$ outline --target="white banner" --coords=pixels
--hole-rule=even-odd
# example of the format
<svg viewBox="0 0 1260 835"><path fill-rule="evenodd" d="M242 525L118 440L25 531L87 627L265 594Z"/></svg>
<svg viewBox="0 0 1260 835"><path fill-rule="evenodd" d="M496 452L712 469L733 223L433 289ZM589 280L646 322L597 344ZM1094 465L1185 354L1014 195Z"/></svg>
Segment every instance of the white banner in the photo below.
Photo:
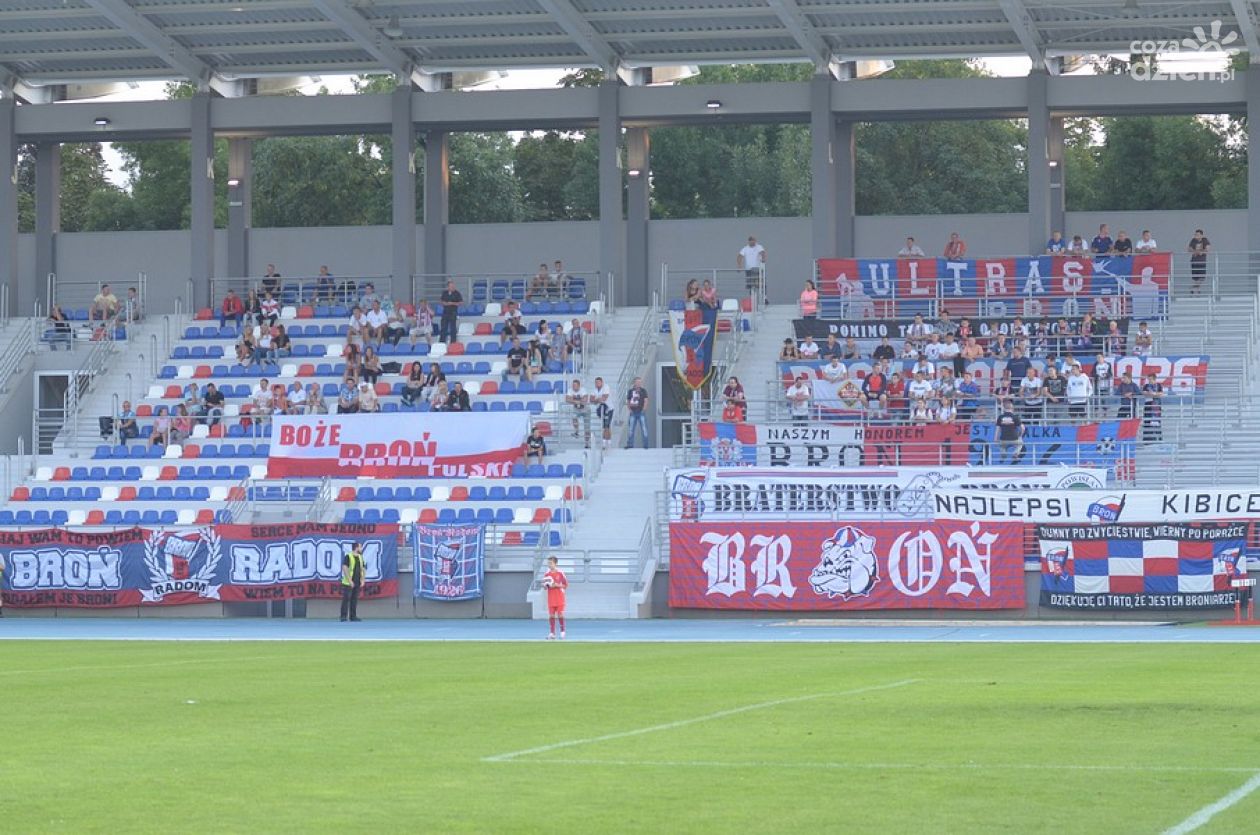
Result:
<svg viewBox="0 0 1260 835"><path fill-rule="evenodd" d="M529 415L522 413L402 413L329 415L275 416L268 465L268 478L371 476L381 478L450 477L508 477L513 464L521 461L529 428Z"/></svg>
<svg viewBox="0 0 1260 835"><path fill-rule="evenodd" d="M1005 491L967 491L951 489L934 491L932 514L938 519L1005 520L1033 523L1072 523L1087 524L1175 522L1242 519L1260 519L1260 489L1250 488L1198 490L1077 490L1063 489L1024 494Z"/></svg>
<svg viewBox="0 0 1260 835"><path fill-rule="evenodd" d="M1073 484L1092 489L1104 486L1106 470L1062 467L1048 468L893 467L832 470L814 469L705 468L669 470L671 519L692 521L766 518L820 519L843 518L925 518L931 516L934 491L943 488L969 490L1030 491L1064 490Z"/></svg>

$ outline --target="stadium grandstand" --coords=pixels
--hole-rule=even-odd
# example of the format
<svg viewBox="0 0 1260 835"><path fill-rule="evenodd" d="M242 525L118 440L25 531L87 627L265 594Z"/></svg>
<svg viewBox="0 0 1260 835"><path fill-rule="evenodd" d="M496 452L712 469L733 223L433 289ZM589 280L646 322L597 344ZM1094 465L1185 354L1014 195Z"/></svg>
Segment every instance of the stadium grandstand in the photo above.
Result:
<svg viewBox="0 0 1260 835"><path fill-rule="evenodd" d="M0 0L0 678L8 695L0 826L7 831L679 831L1254 832L1260 768L1245 702L1255 687L1252 555L1260 544L1260 170L1245 158L1260 126L1260 3L1140 0ZM926 138L929 124L1013 126L1008 174L918 212L866 211L859 166L876 166L862 131L889 124ZM590 185L590 208L562 219L458 222L461 188L498 201L492 178L460 178L459 137L499 133L515 143L542 131L580 138L593 179L547 170L564 188ZM671 130L722 137L757 126L792 126L797 143L748 143L793 179L797 213L660 211ZM378 213L359 225L261 225L268 141L347 136L380 176L332 186L317 154L304 159L302 203L346 202L370 189ZM79 147L132 149L164 141L181 174L161 187L166 225L116 215L92 230L62 222L106 201L85 197L65 164ZM1151 179L1157 186L1114 207L1069 203L1069 179L1109 126L1144 117L1180 117L1219 128L1219 153L1158 134L1160 155L1194 163L1176 178L1152 157L1103 172L1124 187ZM758 177L734 159L696 162L695 182ZM118 205L144 191L133 155ZM1005 212L969 205L983 191L1003 192ZM914 201L946 181L924 169ZM965 181L967 158L933 160Z"/></svg>

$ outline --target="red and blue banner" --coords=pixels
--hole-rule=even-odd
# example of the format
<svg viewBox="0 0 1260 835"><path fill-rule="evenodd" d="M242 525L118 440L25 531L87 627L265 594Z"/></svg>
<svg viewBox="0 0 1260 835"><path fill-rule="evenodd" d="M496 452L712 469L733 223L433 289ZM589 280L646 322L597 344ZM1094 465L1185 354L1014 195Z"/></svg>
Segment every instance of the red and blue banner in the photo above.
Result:
<svg viewBox="0 0 1260 835"><path fill-rule="evenodd" d="M415 582L414 597L442 601L456 601L476 599L483 596L484 576L484 524L415 524L413 528L412 538Z"/></svg>
<svg viewBox="0 0 1260 835"><path fill-rule="evenodd" d="M529 415L522 412L473 413L391 413L328 415L274 415L267 474L271 478L321 477L426 478L509 477L512 465L522 460L529 429Z"/></svg>
<svg viewBox="0 0 1260 835"><path fill-rule="evenodd" d="M1231 583L1246 576L1249 522L1229 523L1167 523L1144 525L1101 524L1086 526L1037 525L1041 562L1041 605L1081 609L1189 609L1233 606L1238 593Z"/></svg>
<svg viewBox="0 0 1260 835"><path fill-rule="evenodd" d="M1172 260L1171 252L1125 256L1047 256L952 260L943 258L819 259L816 264L821 316L825 318L870 319L934 314L944 308L955 316L1080 316L1089 311L1106 318L1131 316L1138 319L1154 319L1166 316Z"/></svg>
<svg viewBox="0 0 1260 835"><path fill-rule="evenodd" d="M1042 425L1026 424L1022 450L1009 457L1000 452L994 444L996 429L993 423L971 423L970 462L975 465L990 464L1036 466L1066 465L1114 470L1118 479L1130 481L1135 470L1135 449L1141 430L1141 419L1122 420L1078 425Z"/></svg>
<svg viewBox="0 0 1260 835"><path fill-rule="evenodd" d="M670 524L670 606L680 608L793 611L926 609L959 610L1023 608L1024 602L1022 525L1017 523L921 522L782 521L778 522L675 522Z"/></svg>
<svg viewBox="0 0 1260 835"><path fill-rule="evenodd" d="M717 328L718 312L716 308L703 307L699 309L671 312L669 317L670 329L675 351L676 368L679 378L688 388L695 390L701 388L712 373Z"/></svg>
<svg viewBox="0 0 1260 835"><path fill-rule="evenodd" d="M758 462L758 426L747 424L702 422L697 425L700 460L701 464L719 466L756 466Z"/></svg>
<svg viewBox="0 0 1260 835"><path fill-rule="evenodd" d="M355 525L304 523L275 525L217 525L189 531L167 531L136 528L100 533L81 533L58 528L18 532L0 531L0 551L7 565L1 589L6 604L18 607L99 608L329 598L340 597L342 560L355 542L362 546L366 576L360 599L388 598L397 595L397 525Z"/></svg>

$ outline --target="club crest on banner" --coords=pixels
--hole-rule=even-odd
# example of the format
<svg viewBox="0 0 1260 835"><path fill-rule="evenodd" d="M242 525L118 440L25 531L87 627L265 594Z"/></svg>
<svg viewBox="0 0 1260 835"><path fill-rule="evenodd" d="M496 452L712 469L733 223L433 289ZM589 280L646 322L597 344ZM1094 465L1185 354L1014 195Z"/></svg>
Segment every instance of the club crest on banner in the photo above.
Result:
<svg viewBox="0 0 1260 835"><path fill-rule="evenodd" d="M878 563L874 550L876 540L856 527L848 526L838 529L832 538L823 542L819 563L810 574L809 581L816 594L826 594L828 598L839 597L844 600L860 596L868 596L880 579Z"/></svg>
<svg viewBox="0 0 1260 835"><path fill-rule="evenodd" d="M216 569L222 557L221 536L212 528L207 527L191 534L178 534L173 532L153 531L145 541L144 562L150 584L150 589L140 589L143 602L154 603L161 602L166 595L179 594L191 594L208 599L220 599L220 585L214 582Z"/></svg>
<svg viewBox="0 0 1260 835"><path fill-rule="evenodd" d="M1123 495L1119 497L1106 496L1090 504L1087 510L1087 517L1092 521L1098 523L1110 523L1120 521L1127 497Z"/></svg>
<svg viewBox="0 0 1260 835"><path fill-rule="evenodd" d="M1072 576L1071 553L1070 545L1048 551L1045 557L1047 564L1048 574L1057 580L1066 580Z"/></svg>

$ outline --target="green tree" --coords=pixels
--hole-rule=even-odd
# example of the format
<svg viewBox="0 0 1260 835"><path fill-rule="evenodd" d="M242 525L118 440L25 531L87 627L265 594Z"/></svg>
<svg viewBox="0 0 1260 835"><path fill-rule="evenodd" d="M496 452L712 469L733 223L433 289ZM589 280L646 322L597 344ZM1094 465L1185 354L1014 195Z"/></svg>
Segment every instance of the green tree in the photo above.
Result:
<svg viewBox="0 0 1260 835"><path fill-rule="evenodd" d="M111 195L118 194L119 190L108 181L106 166L98 143L83 144L65 143L60 148L60 195L61 231L74 232L96 228L92 225L89 206L96 194ZM24 146L19 155L18 166L19 229L24 232L34 231L35 215L36 160L33 147Z"/></svg>
<svg viewBox="0 0 1260 835"><path fill-rule="evenodd" d="M576 173L575 168L579 160L578 148L586 139L581 135L563 134L557 131L548 131L540 134L525 135L516 142L513 153L513 169L519 181L526 219L533 221L570 220L581 212L568 201L571 195L568 187Z"/></svg>
<svg viewBox="0 0 1260 835"><path fill-rule="evenodd" d="M520 185L513 168L513 141L507 133L453 133L449 139L450 198L449 217L450 223L499 223L518 222L526 218Z"/></svg>
<svg viewBox="0 0 1260 835"><path fill-rule="evenodd" d="M276 137L255 142L253 146L253 185L252 204L254 224L259 227L303 227L377 225L389 224L391 216L392 183L388 159L382 159L382 148L369 146L365 139L355 136Z"/></svg>
<svg viewBox="0 0 1260 835"><path fill-rule="evenodd" d="M189 228L191 220L191 145L186 140L157 140L116 143L114 147L122 158L124 171L128 174L133 230L168 230ZM217 140L215 144L214 181L216 226L225 227L227 215L227 140ZM107 218L94 217L93 222L107 228L113 225Z"/></svg>

